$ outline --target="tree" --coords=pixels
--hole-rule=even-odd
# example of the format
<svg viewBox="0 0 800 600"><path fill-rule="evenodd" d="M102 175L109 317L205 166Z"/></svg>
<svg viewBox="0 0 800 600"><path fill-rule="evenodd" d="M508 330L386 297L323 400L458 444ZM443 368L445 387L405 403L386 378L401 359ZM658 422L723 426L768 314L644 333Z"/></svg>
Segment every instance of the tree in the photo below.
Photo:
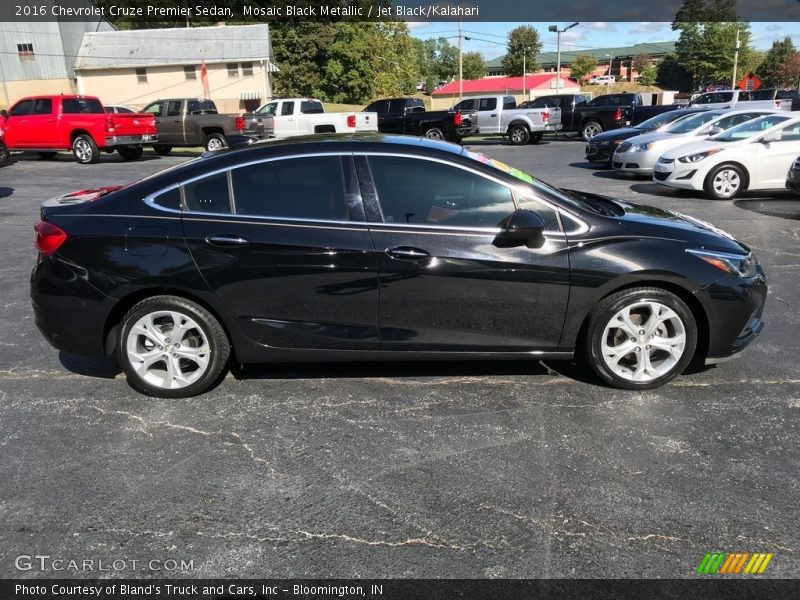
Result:
<svg viewBox="0 0 800 600"><path fill-rule="evenodd" d="M656 68L656 80L661 88L682 91L692 91L692 76L677 59L675 55L669 54L662 59L658 64Z"/></svg>
<svg viewBox="0 0 800 600"><path fill-rule="evenodd" d="M409 33L408 27L405 22L386 21L377 23L375 44L372 55L374 59L372 66L374 75L375 87L372 95L379 96L393 96L414 93L416 89L416 85L420 78L420 72L414 56L414 42Z"/></svg>
<svg viewBox="0 0 800 600"><path fill-rule="evenodd" d="M580 83L589 75L594 71L597 65L597 60L591 56L585 55L580 55L573 60L570 66L570 75Z"/></svg>
<svg viewBox="0 0 800 600"><path fill-rule="evenodd" d="M642 53L633 57L631 63L633 68L640 76L648 67L652 66L652 60L650 56L646 54Z"/></svg>
<svg viewBox="0 0 800 600"><path fill-rule="evenodd" d="M780 65L776 79L778 85L800 89L800 52L794 52L789 58Z"/></svg>
<svg viewBox="0 0 800 600"><path fill-rule="evenodd" d="M502 67L509 76L518 76L523 75L523 62L528 73L539 69L538 56L542 47L537 30L530 26L519 26L508 33L507 52L502 61Z"/></svg>
<svg viewBox="0 0 800 600"><path fill-rule="evenodd" d="M777 41L773 42L772 47L766 53L761 63L755 72L762 80L763 85L767 87L773 87L781 85L778 80L778 75L781 65L791 58L794 54L796 49L790 37L788 36L782 41Z"/></svg>
<svg viewBox="0 0 800 600"><path fill-rule="evenodd" d="M478 52L468 52L463 55L462 61L463 63L463 78L468 80L481 79L485 74L484 61L482 55Z"/></svg>
<svg viewBox="0 0 800 600"><path fill-rule="evenodd" d="M649 86L654 84L657 78L657 71L656 67L649 63L642 71L639 71L639 78L638 82L643 85L647 85Z"/></svg>

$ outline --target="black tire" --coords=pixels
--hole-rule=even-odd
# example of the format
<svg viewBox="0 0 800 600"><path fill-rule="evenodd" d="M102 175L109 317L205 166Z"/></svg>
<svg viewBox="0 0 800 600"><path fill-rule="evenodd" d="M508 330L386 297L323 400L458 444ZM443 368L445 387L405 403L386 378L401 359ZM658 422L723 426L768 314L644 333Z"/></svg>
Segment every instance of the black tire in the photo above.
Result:
<svg viewBox="0 0 800 600"><path fill-rule="evenodd" d="M542 132L539 132L535 133L531 133L529 143L533 144L537 144L541 142L544 134Z"/></svg>
<svg viewBox="0 0 800 600"><path fill-rule="evenodd" d="M173 147L168 145L162 145L158 144L153 146L153 150L160 156L165 156L169 155Z"/></svg>
<svg viewBox="0 0 800 600"><path fill-rule="evenodd" d="M5 144L0 140L0 168L8 164L10 160L10 152Z"/></svg>
<svg viewBox="0 0 800 600"><path fill-rule="evenodd" d="M57 154L57 152L53 151L43 151L41 152L37 152L38 156L43 159L48 160L55 158Z"/></svg>
<svg viewBox="0 0 800 600"><path fill-rule="evenodd" d="M227 141L224 135L219 133L213 133L206 136L204 143L204 149L207 151L216 151L228 147Z"/></svg>
<svg viewBox="0 0 800 600"><path fill-rule="evenodd" d="M445 135L443 131L439 128L435 127L431 127L425 131L424 137L431 139L445 141Z"/></svg>
<svg viewBox="0 0 800 600"><path fill-rule="evenodd" d="M526 125L516 124L510 126L507 133L508 133L509 140L512 145L524 145L528 143L530 138L530 133Z"/></svg>
<svg viewBox="0 0 800 600"><path fill-rule="evenodd" d="M690 309L677 295L663 289L651 287L638 287L620 291L601 300L590 312L585 337L582 341L582 352L589 365L604 381L617 388L633 390L651 389L663 385L684 371L692 360L697 345L698 333L696 321ZM671 318L654 329L652 333L657 341L662 333L680 335L679 321L685 336L682 353L677 359L665 350L654 349L648 344L653 338L649 333L650 319L654 313L648 308L647 302L653 302L672 311L678 322ZM645 352L648 358L645 364L664 371L659 376L643 373L649 379L637 381L633 380L635 368L628 368L632 360L638 366ZM630 320L638 330L629 334L622 327L613 327L617 322L616 315L627 307L633 307L637 313L629 313ZM632 348L627 354L623 348L616 354L609 354L609 360L618 355L617 364L618 373L613 371L602 354L604 340L610 350L619 345L627 345Z"/></svg>
<svg viewBox="0 0 800 600"><path fill-rule="evenodd" d="M93 164L99 161L101 153L93 139L88 134L79 134L74 138L72 146L74 157L79 164Z"/></svg>
<svg viewBox="0 0 800 600"><path fill-rule="evenodd" d="M142 155L144 150L142 146L125 146L117 149L117 151L124 160L130 161L139 159Z"/></svg>
<svg viewBox="0 0 800 600"><path fill-rule="evenodd" d="M704 184L704 190L708 197L717 200L730 200L736 198L740 193L746 189L746 177L743 169L739 166L734 164L727 163L719 165L711 170L706 177ZM727 177L727 186L725 181Z"/></svg>
<svg viewBox="0 0 800 600"><path fill-rule="evenodd" d="M224 375L230 353L230 344L225 331L217 319L206 309L194 302L178 296L164 295L152 297L141 301L129 310L122 321L117 342L117 356L130 386L140 392L150 396L166 398L181 398L194 396L206 392L218 383ZM198 343L208 342L208 362L204 372L194 381L183 387L173 388L153 384L138 373L131 361L128 351L128 337L134 325L141 319L162 311L176 312L194 321L199 327L186 330L178 343L184 342L184 352L194 339ZM168 378L166 367L170 350L165 348L164 359L164 382ZM159 352L163 349L159 345L158 350L146 348L142 351ZM168 336L173 329L167 329L158 333ZM142 335L130 342L135 345ZM172 349L176 352L181 352L180 348ZM165 337L171 344L175 341ZM182 366L180 374L184 374Z"/></svg>
<svg viewBox="0 0 800 600"><path fill-rule="evenodd" d="M596 135L603 132L603 125L596 121L588 121L584 123L581 129L581 134L582 138L586 141L590 140Z"/></svg>

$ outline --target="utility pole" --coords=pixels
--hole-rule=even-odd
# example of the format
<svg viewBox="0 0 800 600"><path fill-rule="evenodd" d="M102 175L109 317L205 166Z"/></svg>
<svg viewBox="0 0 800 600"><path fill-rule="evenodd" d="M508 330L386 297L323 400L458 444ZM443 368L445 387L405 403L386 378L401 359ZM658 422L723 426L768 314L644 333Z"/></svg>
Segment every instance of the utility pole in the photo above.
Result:
<svg viewBox="0 0 800 600"><path fill-rule="evenodd" d="M523 47L523 63L522 86L522 90L523 102L527 100L526 95L526 59L527 47Z"/></svg>
<svg viewBox="0 0 800 600"><path fill-rule="evenodd" d="M462 36L461 19L458 22L458 40L459 62L459 101L463 100L463 63L462 40Z"/></svg>
<svg viewBox="0 0 800 600"><path fill-rule="evenodd" d="M737 27L735 50L732 81L731 89L736 89L736 82L737 74L738 60L740 44L740 37L739 39L740 29Z"/></svg>
<svg viewBox="0 0 800 600"><path fill-rule="evenodd" d="M560 34L578 25L578 22L575 22L565 28L559 29L557 25L553 25L549 26L548 31L557 33L557 69L556 90L556 94L560 94L561 80L560 72L561 70L560 39Z"/></svg>

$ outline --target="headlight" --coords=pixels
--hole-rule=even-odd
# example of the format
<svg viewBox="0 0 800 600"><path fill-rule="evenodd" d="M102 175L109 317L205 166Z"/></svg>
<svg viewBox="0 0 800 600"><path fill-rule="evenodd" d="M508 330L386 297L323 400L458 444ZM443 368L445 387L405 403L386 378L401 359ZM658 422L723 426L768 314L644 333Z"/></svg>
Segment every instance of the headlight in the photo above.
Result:
<svg viewBox="0 0 800 600"><path fill-rule="evenodd" d="M711 265L727 273L731 273L744 278L749 278L755 276L757 272L757 261L752 251L746 255L691 249L686 251Z"/></svg>
<svg viewBox="0 0 800 600"><path fill-rule="evenodd" d="M685 156L678 158L678 161L682 163L695 163L701 161L709 156L714 154L720 151L719 149L714 149L702 152Z"/></svg>
<svg viewBox="0 0 800 600"><path fill-rule="evenodd" d="M655 142L651 142L649 143L640 144L634 145L631 149L631 151L635 152L639 152L648 150L652 148L654 146Z"/></svg>

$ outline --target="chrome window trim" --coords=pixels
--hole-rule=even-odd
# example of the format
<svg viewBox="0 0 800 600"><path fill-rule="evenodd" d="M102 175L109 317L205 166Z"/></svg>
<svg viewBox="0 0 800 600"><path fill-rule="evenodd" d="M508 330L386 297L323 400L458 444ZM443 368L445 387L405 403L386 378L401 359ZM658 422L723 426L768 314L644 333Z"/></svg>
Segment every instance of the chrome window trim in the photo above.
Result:
<svg viewBox="0 0 800 600"><path fill-rule="evenodd" d="M186 209L183 186L227 171L229 182L232 181L232 170L264 163L301 158L312 158L322 156L332 156L341 157L347 155L354 157L390 156L435 162L462 169L506 187L512 192L512 204L519 209L515 194L531 193L531 189L512 184L462 164L448 161L442 158L416 155L405 152L390 152L372 151L366 152L338 151L329 152L313 152L267 157L213 170L162 188L144 197L145 204L156 210L177 214L187 217L191 215L210 216L244 217L259 221L288 221L304 223L323 223L332 225L367 223L367 221L310 219L260 215L250 215L235 213L205 213ZM590 230L589 226L572 211L542 198L534 193L535 200L556 211L560 219L565 216L579 225L577 230L565 230L562 219L562 232L547 231L543 234L558 237L583 234ZM496 233L501 230L497 228L485 228L450 226L421 225L383 222L385 223L368 223L369 226L389 225L394 228L409 228L442 229L465 232ZM154 198L176 188L181 188L182 202L182 210L171 209L157 205Z"/></svg>

